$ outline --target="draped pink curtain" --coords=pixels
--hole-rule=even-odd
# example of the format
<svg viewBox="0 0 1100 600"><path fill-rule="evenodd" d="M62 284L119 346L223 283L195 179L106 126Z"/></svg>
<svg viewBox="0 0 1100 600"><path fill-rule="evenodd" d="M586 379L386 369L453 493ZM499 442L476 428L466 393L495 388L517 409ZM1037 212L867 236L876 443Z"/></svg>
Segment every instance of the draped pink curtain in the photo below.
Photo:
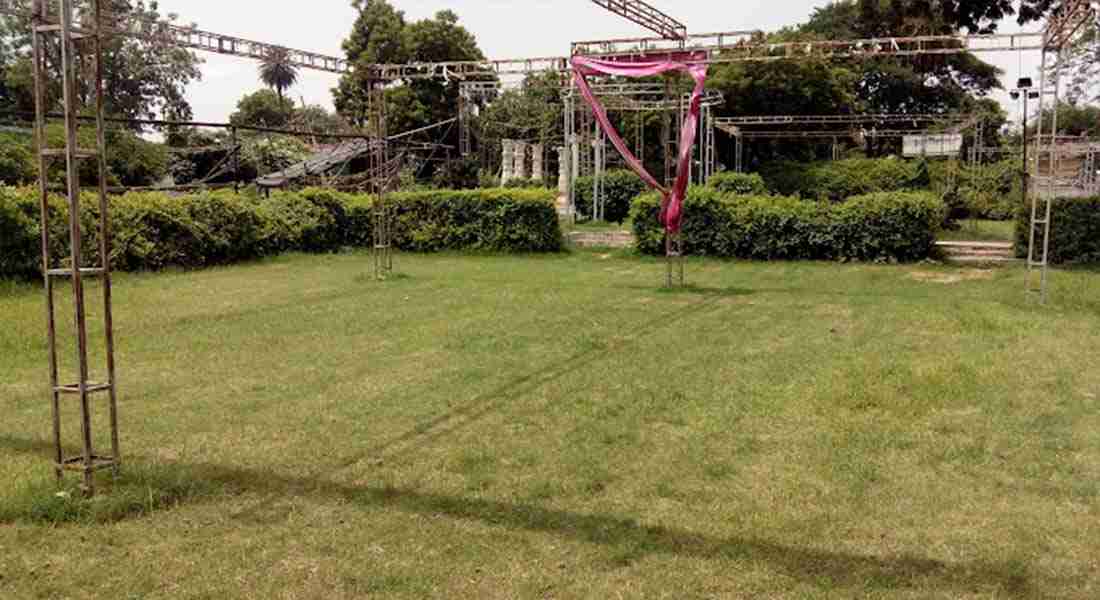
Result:
<svg viewBox="0 0 1100 600"><path fill-rule="evenodd" d="M632 169L650 186L662 193L663 198L660 218L668 233L673 234L680 232L683 213L683 202L689 181L690 167L707 75L706 64L690 64L694 55L684 55L684 61L645 62L639 61L606 61L577 56L572 58L574 78L582 96L593 111L601 128ZM679 146L677 174L672 190L667 189L646 170L643 163L631 152L626 142L612 124L605 108L596 97L588 82L588 75L612 75L635 78L662 74L670 71L683 71L689 73L695 82L688 115L683 125Z"/></svg>

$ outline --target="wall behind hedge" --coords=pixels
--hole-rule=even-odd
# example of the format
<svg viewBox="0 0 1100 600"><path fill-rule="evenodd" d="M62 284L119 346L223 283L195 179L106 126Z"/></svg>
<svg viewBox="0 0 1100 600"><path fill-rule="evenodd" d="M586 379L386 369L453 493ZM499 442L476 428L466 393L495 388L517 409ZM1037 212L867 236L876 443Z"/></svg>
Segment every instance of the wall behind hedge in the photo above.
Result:
<svg viewBox="0 0 1100 600"><path fill-rule="evenodd" d="M1052 210L1050 257L1051 262L1055 264L1100 264L1100 196L1089 198L1064 198L1055 200ZM1031 207L1030 203L1016 212L1016 251L1020 258L1027 258L1029 246L1029 235L1031 223ZM1040 228L1036 237L1036 244L1041 247L1043 240L1043 233Z"/></svg>
<svg viewBox="0 0 1100 600"><path fill-rule="evenodd" d="M372 198L318 189L309 189L299 192L276 192L269 197L220 191L173 197L162 193L131 193L110 198L113 236L112 266L125 271L154 270L170 267L198 268L232 263L290 251L331 252L344 247L372 247ZM479 190L475 191L435 191L387 195L396 212L395 244L406 251L474 250L504 252L553 252L562 249L561 230L551 190ZM41 273L38 195L36 189L0 187L0 277L36 277ZM62 197L50 196L49 213L53 265L65 264L67 255L67 204ZM94 264L98 230L98 198L90 193L83 197L82 223L85 230L85 266Z"/></svg>
<svg viewBox="0 0 1100 600"><path fill-rule="evenodd" d="M684 249L688 254L763 260L788 259L883 261L917 261L931 256L945 209L942 200L929 192L889 192L854 197L843 203L829 204L786 197L726 195L712 189L692 187L685 201L683 235ZM661 198L656 194L646 194L635 202L632 214L638 249L648 254L658 255L664 253L664 231L658 220Z"/></svg>

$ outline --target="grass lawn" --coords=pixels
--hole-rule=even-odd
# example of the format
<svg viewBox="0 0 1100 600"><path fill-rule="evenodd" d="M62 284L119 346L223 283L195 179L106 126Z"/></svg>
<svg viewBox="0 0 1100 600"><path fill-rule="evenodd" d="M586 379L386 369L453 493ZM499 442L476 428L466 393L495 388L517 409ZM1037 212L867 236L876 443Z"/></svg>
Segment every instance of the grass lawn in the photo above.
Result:
<svg viewBox="0 0 1100 600"><path fill-rule="evenodd" d="M960 221L959 229L941 232L940 241L968 241L1015 242L1015 221L1000 221L969 219Z"/></svg>
<svg viewBox="0 0 1100 600"><path fill-rule="evenodd" d="M119 276L116 283L124 476L90 502L56 496L51 475L42 296L34 286L0 285L0 598L804 598L1100 598L1100 273L1054 272L1051 306L1039 308L1024 298L1024 271L809 263L757 264L691 261L688 291L661 291L662 263L620 254L578 253L550 257L398 256L400 279L374 282L368 255L293 256L257 264L199 272ZM77 439L69 404L67 440Z"/></svg>

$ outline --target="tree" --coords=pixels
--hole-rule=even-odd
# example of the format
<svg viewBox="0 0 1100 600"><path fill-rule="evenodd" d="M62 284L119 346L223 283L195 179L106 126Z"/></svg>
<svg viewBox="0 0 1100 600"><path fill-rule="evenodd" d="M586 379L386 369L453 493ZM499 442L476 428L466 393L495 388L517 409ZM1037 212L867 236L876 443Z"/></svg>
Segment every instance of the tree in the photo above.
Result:
<svg viewBox="0 0 1100 600"><path fill-rule="evenodd" d="M294 116L294 104L271 90L265 89L244 96L238 103L236 112L230 115L230 123L236 125L247 125L274 128L285 128Z"/></svg>
<svg viewBox="0 0 1100 600"><path fill-rule="evenodd" d="M284 91L294 85L298 79L298 68L290 61L290 51L284 48L276 48L267 54L261 62L259 69L260 77L264 84L275 90L280 98L284 98Z"/></svg>
<svg viewBox="0 0 1100 600"><path fill-rule="evenodd" d="M111 116L136 119L157 117L159 113L171 119L190 119L193 111L185 96L187 85L201 77L198 67L202 62L194 53L176 46L169 39L141 38L120 35L107 38L103 54L105 103L106 112ZM29 18L5 16L0 31L0 45L5 46L4 54L8 57L4 77L9 108L28 112L34 109L30 24ZM113 0L106 9L123 19L162 20L156 0ZM60 110L61 83L58 46L54 42L47 51L49 68L53 71L47 95L48 110ZM89 62L83 66L78 89L78 98L83 106L90 106L94 101L91 66ZM14 8L25 13L30 13L30 0L13 0ZM88 15L77 15L82 20Z"/></svg>
<svg viewBox="0 0 1100 600"><path fill-rule="evenodd" d="M407 24L403 12L396 10L387 0L356 0L353 5L360 13L348 38L344 42L345 52L353 70L342 78L334 93L337 110L343 117L360 126L366 125L369 114L369 100L370 69L372 65L382 63L465 61L485 60L471 33L459 24L457 15L450 11L441 11L433 18ZM429 125L455 116L458 100L458 83L418 79L403 81L387 90L387 121L393 132Z"/></svg>

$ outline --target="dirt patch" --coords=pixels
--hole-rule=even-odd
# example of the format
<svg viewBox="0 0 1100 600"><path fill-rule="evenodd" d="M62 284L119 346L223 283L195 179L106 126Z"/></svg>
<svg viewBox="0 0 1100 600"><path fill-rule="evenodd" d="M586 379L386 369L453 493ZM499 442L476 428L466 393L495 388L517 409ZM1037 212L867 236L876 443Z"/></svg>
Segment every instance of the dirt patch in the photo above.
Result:
<svg viewBox="0 0 1100 600"><path fill-rule="evenodd" d="M946 272L924 271L915 271L909 274L910 278L918 281L948 285L955 284L967 281L978 281L991 280L995 274L992 270L980 269L968 269L964 270Z"/></svg>

